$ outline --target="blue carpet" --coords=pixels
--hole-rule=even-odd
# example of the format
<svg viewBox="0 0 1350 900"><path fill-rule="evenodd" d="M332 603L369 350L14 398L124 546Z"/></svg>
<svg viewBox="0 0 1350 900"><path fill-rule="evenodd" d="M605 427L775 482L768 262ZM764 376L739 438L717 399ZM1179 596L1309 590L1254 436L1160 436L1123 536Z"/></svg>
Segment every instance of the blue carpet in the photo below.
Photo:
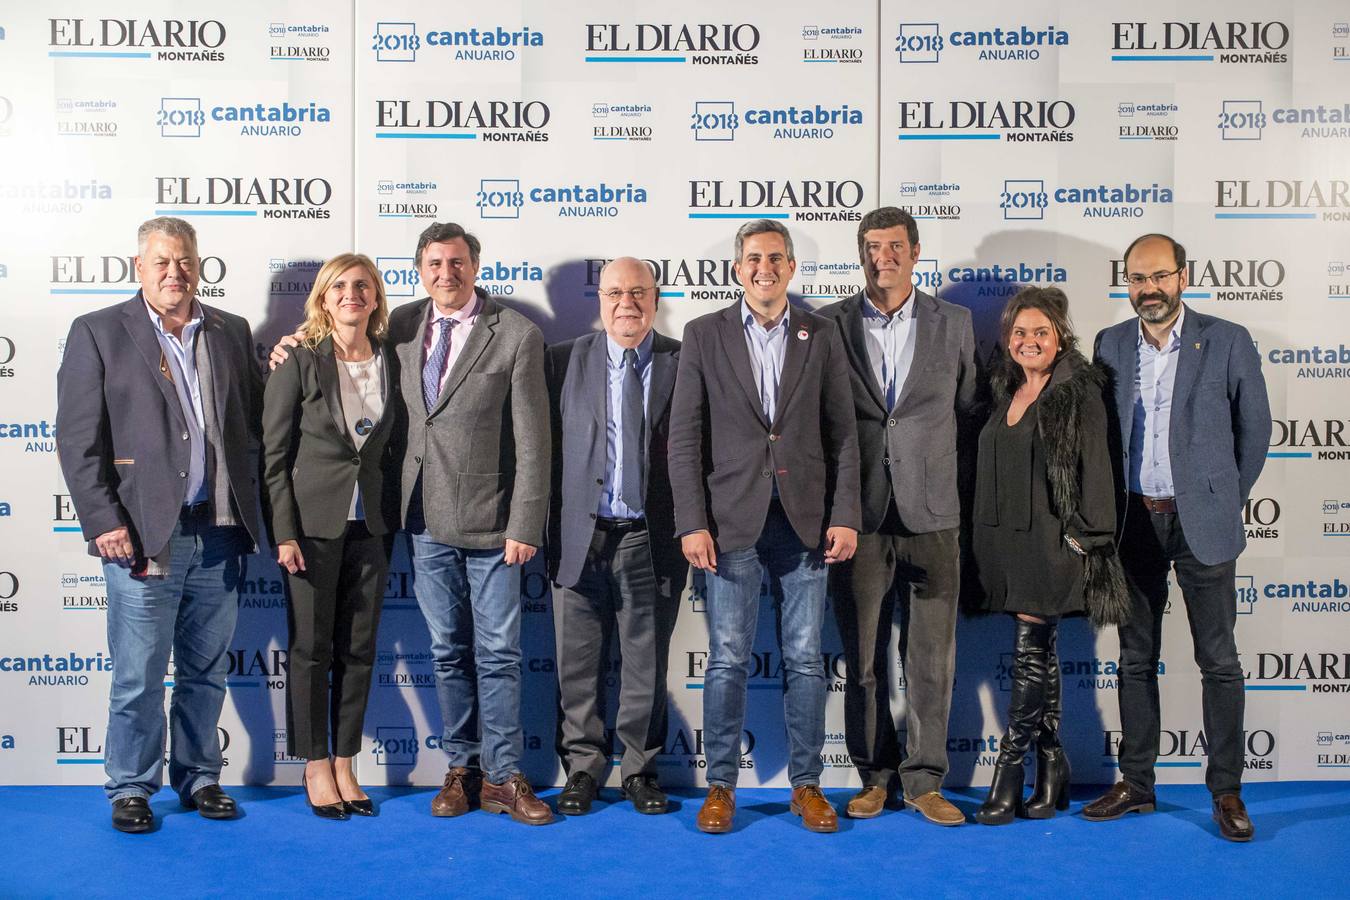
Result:
<svg viewBox="0 0 1350 900"><path fill-rule="evenodd" d="M1235 845L1218 838L1203 786L1165 786L1157 814L1091 824L1074 815L1098 790L1076 789L1070 813L1045 822L1019 820L1010 826L939 828L904 810L859 823L842 818L838 835L807 834L787 811L787 790L741 790L736 831L724 836L701 835L694 826L701 793L676 796L679 808L669 816L640 816L608 790L591 815L533 828L477 811L450 821L429 816L430 789L371 789L382 813L377 818L328 823L312 817L298 788L233 788L245 812L239 820L212 823L181 809L167 790L152 800L158 827L148 836L113 832L102 790L90 787L0 787L0 897L188 896L195 897L302 895L409 897L423 894L515 896L754 896L775 897L934 896L1047 897L1070 891L1117 897L1345 896L1350 877L1350 783L1249 784L1243 791L1258 832L1252 844ZM984 792L971 790L950 795L970 815ZM851 792L831 789L830 800L841 807Z"/></svg>

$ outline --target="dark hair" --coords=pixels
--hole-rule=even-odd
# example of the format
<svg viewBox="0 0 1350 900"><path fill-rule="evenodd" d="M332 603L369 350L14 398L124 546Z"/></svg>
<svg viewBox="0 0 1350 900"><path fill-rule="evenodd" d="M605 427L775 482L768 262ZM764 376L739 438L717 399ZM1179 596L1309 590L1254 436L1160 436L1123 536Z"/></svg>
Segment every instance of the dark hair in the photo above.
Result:
<svg viewBox="0 0 1350 900"><path fill-rule="evenodd" d="M1127 262L1130 254L1141 242L1154 239L1163 240L1170 244L1174 258L1174 263L1178 270L1186 267L1186 252L1184 246L1168 235L1157 233L1149 233L1137 237L1126 249L1121 262Z"/></svg>
<svg viewBox="0 0 1350 900"><path fill-rule="evenodd" d="M888 206L871 210L862 217L857 230L858 251L862 262L866 267L865 236L866 231L886 229L904 225L911 248L919 243L919 233L917 223L911 214L896 207Z"/></svg>
<svg viewBox="0 0 1350 900"><path fill-rule="evenodd" d="M1008 351L1009 338L1016 319L1021 312L1028 310L1040 311L1049 319L1059 344L1055 362L1063 358L1065 354L1076 349L1077 339L1068 316L1068 299L1063 291L1055 287L1028 286L1022 289L1009 300L1001 314L999 328L999 344L1002 350L997 354L991 375L996 387L1011 393L1026 379L1021 366L1013 361Z"/></svg>
<svg viewBox="0 0 1350 900"><path fill-rule="evenodd" d="M477 237L467 231L457 223L433 223L420 234L415 253L415 266L419 267L424 250L429 244L446 242L461 238L466 242L470 252L471 261L477 266L480 257L481 245Z"/></svg>
<svg viewBox="0 0 1350 900"><path fill-rule="evenodd" d="M767 219L758 219L747 222L739 228L735 236L734 250L736 263L741 260L744 240L754 235L772 233L778 234L783 238L788 260L795 260L794 245L788 229L778 221Z"/></svg>

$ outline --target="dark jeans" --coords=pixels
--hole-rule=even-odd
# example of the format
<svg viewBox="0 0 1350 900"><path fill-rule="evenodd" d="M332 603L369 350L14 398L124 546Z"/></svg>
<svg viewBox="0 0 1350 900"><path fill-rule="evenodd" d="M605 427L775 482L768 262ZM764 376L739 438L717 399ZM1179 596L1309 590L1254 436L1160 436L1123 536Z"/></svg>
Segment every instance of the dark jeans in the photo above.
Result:
<svg viewBox="0 0 1350 900"><path fill-rule="evenodd" d="M832 596L846 661L845 728L847 747L864 785L889 786L899 772L905 796L914 797L939 789L948 770L947 738L955 665L955 634L959 587L958 529L913 535L901 527L893 510L876 534L860 534L854 559L837 567L831 577ZM897 605L902 610L900 646L906 681L906 753L901 762L888 682L892 624Z"/></svg>
<svg viewBox="0 0 1350 900"><path fill-rule="evenodd" d="M1157 672L1168 587L1168 568L1175 567L1193 638L1195 660L1202 676L1203 725L1208 747L1206 783L1214 796L1239 793L1244 764L1244 676L1234 638L1236 615L1235 590L1236 559L1210 566L1200 563L1190 551L1177 515L1150 513L1136 497L1131 496L1120 551L1131 599L1130 621L1119 629L1121 652L1119 699L1122 736L1118 755L1123 779L1146 791L1153 792L1160 733L1160 708Z"/></svg>
<svg viewBox="0 0 1350 900"><path fill-rule="evenodd" d="M342 537L331 539L299 538L299 543L307 569L287 577L288 587L289 662L287 686L287 729L289 753L307 759L326 759L331 754L349 758L359 753L376 649L376 640L393 535L373 536L362 521L351 521Z"/></svg>

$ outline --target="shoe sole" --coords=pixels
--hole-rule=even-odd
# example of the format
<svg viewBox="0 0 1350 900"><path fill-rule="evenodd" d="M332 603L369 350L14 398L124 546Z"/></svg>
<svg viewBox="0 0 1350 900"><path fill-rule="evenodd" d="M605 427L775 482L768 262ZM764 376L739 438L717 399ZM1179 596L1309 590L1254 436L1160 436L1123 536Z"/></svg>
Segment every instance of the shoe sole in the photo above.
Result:
<svg viewBox="0 0 1350 900"><path fill-rule="evenodd" d="M122 833L135 834L150 832L153 828L153 822L144 825L130 826L121 826L114 824L114 829Z"/></svg>
<svg viewBox="0 0 1350 900"><path fill-rule="evenodd" d="M1155 804L1141 804L1141 805L1130 807L1112 815L1100 816L1095 816L1084 811L1083 816L1086 820L1093 821L1113 821L1121 818L1130 813L1150 813L1154 812L1156 808Z"/></svg>
<svg viewBox="0 0 1350 900"><path fill-rule="evenodd" d="M731 832L733 826L730 821L724 825L706 825L703 823L697 823L697 827L701 832L709 834L719 834Z"/></svg>
<svg viewBox="0 0 1350 900"><path fill-rule="evenodd" d="M493 801L481 802L480 808L483 812L509 815L512 820L525 825L546 825L552 823L552 818L546 819L532 819L522 816L503 804Z"/></svg>
<svg viewBox="0 0 1350 900"><path fill-rule="evenodd" d="M835 823L822 825L814 825L807 822L802 815L802 809L794 804L790 804L790 810L792 814L802 819L803 827L812 832L817 833L835 833L838 829L837 820Z"/></svg>
<svg viewBox="0 0 1350 900"><path fill-rule="evenodd" d="M846 808L846 816L852 819L870 819L879 817L884 809L884 807L873 812L859 812L855 811L851 808Z"/></svg>
<svg viewBox="0 0 1350 900"><path fill-rule="evenodd" d="M564 807L560 803L557 807L557 812L562 815L572 817L580 816L589 814L591 811L590 807L573 809Z"/></svg>

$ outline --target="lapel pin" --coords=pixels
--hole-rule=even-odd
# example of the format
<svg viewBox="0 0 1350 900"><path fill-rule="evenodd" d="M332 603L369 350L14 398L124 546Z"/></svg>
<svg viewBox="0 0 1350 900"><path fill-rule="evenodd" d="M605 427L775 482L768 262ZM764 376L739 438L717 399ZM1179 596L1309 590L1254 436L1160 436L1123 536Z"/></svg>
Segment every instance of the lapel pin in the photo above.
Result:
<svg viewBox="0 0 1350 900"><path fill-rule="evenodd" d="M809 336L809 331L805 328L801 328L797 333L797 339L800 341L806 341Z"/></svg>
<svg viewBox="0 0 1350 900"><path fill-rule="evenodd" d="M1198 350L1202 347L1200 342L1195 342L1194 344L1194 348Z"/></svg>

